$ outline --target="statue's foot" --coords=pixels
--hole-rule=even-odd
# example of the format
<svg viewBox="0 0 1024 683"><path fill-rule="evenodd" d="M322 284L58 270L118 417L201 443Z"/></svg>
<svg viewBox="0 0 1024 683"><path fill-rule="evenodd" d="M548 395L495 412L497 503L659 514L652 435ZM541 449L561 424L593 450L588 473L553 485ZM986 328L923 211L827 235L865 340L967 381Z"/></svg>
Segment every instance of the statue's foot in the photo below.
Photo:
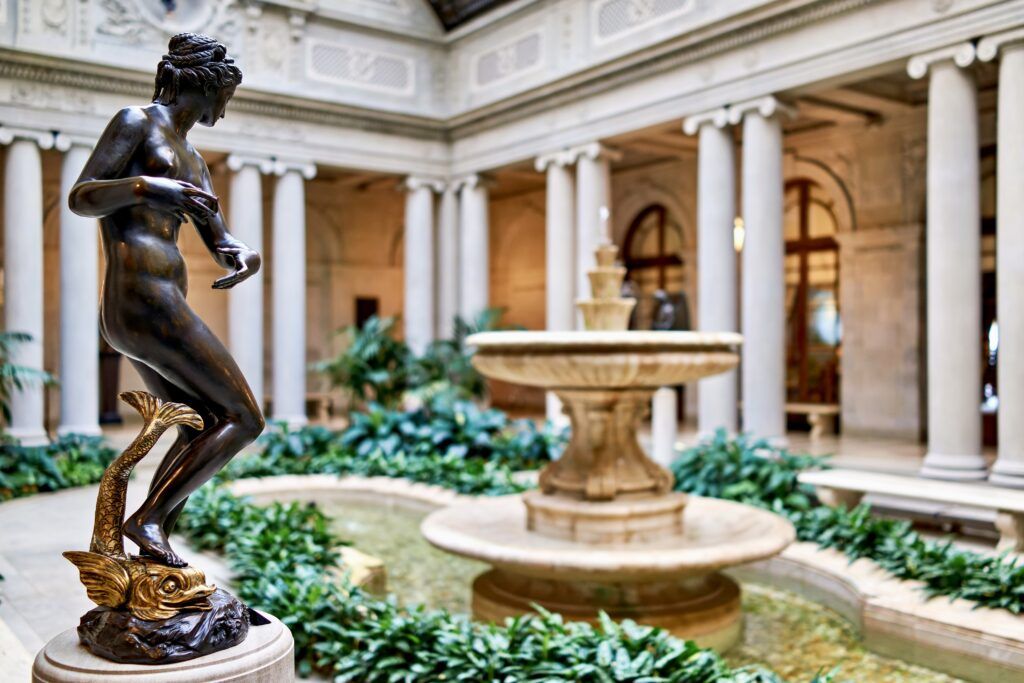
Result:
<svg viewBox="0 0 1024 683"><path fill-rule="evenodd" d="M173 551L163 530L161 524L142 522L136 519L129 519L124 522L122 529L124 535L129 539L137 544L140 550L140 556L152 559L172 567L185 567L188 563Z"/></svg>

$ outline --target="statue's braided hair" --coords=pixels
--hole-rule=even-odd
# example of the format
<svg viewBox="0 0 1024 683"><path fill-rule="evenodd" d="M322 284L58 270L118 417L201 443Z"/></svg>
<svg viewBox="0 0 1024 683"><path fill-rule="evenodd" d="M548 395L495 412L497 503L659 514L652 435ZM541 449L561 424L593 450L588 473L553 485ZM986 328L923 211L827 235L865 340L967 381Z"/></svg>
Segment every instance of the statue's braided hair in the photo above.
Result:
<svg viewBox="0 0 1024 683"><path fill-rule="evenodd" d="M174 103L184 87L191 87L208 92L228 86L236 86L242 82L242 72L227 55L226 47L209 36L193 33L182 33L170 38L167 52L158 65L153 100L164 105Z"/></svg>

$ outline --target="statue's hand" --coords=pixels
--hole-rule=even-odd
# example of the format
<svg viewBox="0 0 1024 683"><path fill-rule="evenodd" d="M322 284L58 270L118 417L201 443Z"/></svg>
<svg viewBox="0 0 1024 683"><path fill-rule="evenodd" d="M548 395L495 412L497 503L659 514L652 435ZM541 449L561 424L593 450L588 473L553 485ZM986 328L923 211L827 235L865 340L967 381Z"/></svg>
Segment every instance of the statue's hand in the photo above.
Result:
<svg viewBox="0 0 1024 683"><path fill-rule="evenodd" d="M183 221L186 215L199 222L205 222L219 213L219 201L216 196L185 181L167 178L141 175L137 191L145 202L158 208L177 214Z"/></svg>
<svg viewBox="0 0 1024 683"><path fill-rule="evenodd" d="M216 246L216 256L219 263L224 267L234 269L231 273L216 280L212 287L216 289L228 289L258 272L261 265L261 258L258 253L239 241L231 239Z"/></svg>

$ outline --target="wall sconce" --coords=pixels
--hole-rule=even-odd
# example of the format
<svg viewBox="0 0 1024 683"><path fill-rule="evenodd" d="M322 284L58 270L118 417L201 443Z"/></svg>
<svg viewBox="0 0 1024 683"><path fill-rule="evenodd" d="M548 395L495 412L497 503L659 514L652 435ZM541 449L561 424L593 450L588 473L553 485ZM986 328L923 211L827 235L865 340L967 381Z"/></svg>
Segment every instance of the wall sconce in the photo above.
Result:
<svg viewBox="0 0 1024 683"><path fill-rule="evenodd" d="M733 225L733 245L736 252L738 253L742 251L745 241L745 225L742 217L737 216L734 220Z"/></svg>

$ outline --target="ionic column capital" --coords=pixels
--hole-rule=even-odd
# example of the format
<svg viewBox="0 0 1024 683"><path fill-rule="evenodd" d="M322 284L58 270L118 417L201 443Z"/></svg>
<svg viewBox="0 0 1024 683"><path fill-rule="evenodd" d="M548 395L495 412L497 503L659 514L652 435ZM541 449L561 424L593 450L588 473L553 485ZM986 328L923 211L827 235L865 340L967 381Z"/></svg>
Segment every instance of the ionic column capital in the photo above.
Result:
<svg viewBox="0 0 1024 683"><path fill-rule="evenodd" d="M14 140L28 140L36 143L40 149L47 150L53 149L56 145L58 136L54 131L28 128L2 126L0 129L0 144L7 145L11 144Z"/></svg>
<svg viewBox="0 0 1024 683"><path fill-rule="evenodd" d="M976 49L977 58L982 61L987 62L995 60L1001 52L1010 49L1017 49L1024 48L1024 26L1014 29L984 37L979 42Z"/></svg>
<svg viewBox="0 0 1024 683"><path fill-rule="evenodd" d="M289 172L296 172L300 174L307 180L312 180L316 175L316 166L313 162L281 159L273 159L273 175L282 176Z"/></svg>
<svg viewBox="0 0 1024 683"><path fill-rule="evenodd" d="M274 160L268 157L263 157L234 153L230 153L226 160L226 167L233 172L239 172L243 167L250 166L256 168L264 175L268 175L275 172L275 164Z"/></svg>
<svg viewBox="0 0 1024 683"><path fill-rule="evenodd" d="M614 148L608 146L598 141L594 141L583 145L577 146L568 150L568 152L574 161L584 158L594 161L602 159L606 159L610 161L615 161L621 159L622 153Z"/></svg>
<svg viewBox="0 0 1024 683"><path fill-rule="evenodd" d="M907 74L914 79L924 78L934 64L950 61L960 68L965 68L973 63L977 55L974 44L970 42L961 42L912 57L907 63Z"/></svg>
<svg viewBox="0 0 1024 683"><path fill-rule="evenodd" d="M54 148L59 151L66 152L73 147L84 148L90 150L95 146L96 139L89 137L64 133L55 133L54 142Z"/></svg>
<svg viewBox="0 0 1024 683"><path fill-rule="evenodd" d="M481 173L471 173L453 180L449 182L449 186L458 191L465 189L474 189L479 188L488 189L494 186L495 183L493 179L486 175Z"/></svg>
<svg viewBox="0 0 1024 683"><path fill-rule="evenodd" d="M576 156L571 149L563 149L538 156L535 160L534 167L537 172L544 172L551 166L565 167L570 166L575 162Z"/></svg>
<svg viewBox="0 0 1024 683"><path fill-rule="evenodd" d="M733 125L739 124L747 114L754 112L766 119L775 116L790 118L795 118L797 113L795 109L773 95L768 95L737 103L728 107L728 122Z"/></svg>
<svg viewBox="0 0 1024 683"><path fill-rule="evenodd" d="M725 128L729 123L729 112L727 107L720 107L715 109L692 115L684 119L682 128L685 134L689 135L693 135L697 133L703 125L710 124L718 128Z"/></svg>
<svg viewBox="0 0 1024 683"><path fill-rule="evenodd" d="M434 177L410 175L403 179L399 186L401 190L408 191L413 191L426 188L436 193L441 193L445 190L447 185L443 179Z"/></svg>

